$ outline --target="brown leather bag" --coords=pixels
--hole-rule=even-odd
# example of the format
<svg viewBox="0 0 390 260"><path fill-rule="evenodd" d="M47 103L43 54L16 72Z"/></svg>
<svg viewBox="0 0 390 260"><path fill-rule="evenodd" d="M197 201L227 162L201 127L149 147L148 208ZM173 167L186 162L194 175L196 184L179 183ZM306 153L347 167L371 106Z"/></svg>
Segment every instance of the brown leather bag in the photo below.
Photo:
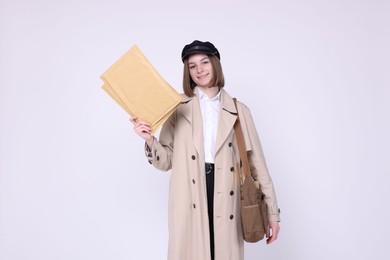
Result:
<svg viewBox="0 0 390 260"><path fill-rule="evenodd" d="M234 127L242 165L241 186L241 214L243 233L244 240L251 243L260 241L264 238L268 225L268 215L267 206L264 197L265 197L258 182L253 179L250 170L245 143L240 123L239 117L238 115ZM234 98L235 105L238 113L236 99Z"/></svg>

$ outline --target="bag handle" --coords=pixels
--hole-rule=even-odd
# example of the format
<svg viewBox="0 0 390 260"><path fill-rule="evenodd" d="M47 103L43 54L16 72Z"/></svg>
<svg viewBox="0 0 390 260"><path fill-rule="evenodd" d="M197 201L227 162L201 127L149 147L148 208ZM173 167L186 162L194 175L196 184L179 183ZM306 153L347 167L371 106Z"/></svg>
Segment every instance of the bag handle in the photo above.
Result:
<svg viewBox="0 0 390 260"><path fill-rule="evenodd" d="M236 134L236 136L239 152L240 158L242 163L243 171L243 181L248 177L250 176L250 169L247 155L247 151L246 151L244 138L242 130L238 113L237 102L236 98L233 98L234 103L237 111L237 119L234 125L234 130Z"/></svg>

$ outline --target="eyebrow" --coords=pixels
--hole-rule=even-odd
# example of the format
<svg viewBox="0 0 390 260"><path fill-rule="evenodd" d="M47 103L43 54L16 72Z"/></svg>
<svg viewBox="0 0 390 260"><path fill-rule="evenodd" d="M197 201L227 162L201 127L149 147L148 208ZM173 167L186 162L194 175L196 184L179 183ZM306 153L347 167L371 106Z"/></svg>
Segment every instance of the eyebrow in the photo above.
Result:
<svg viewBox="0 0 390 260"><path fill-rule="evenodd" d="M203 58L199 61L204 61L205 59L209 59L209 57L207 56ZM189 62L189 66L191 64L195 64L195 62Z"/></svg>

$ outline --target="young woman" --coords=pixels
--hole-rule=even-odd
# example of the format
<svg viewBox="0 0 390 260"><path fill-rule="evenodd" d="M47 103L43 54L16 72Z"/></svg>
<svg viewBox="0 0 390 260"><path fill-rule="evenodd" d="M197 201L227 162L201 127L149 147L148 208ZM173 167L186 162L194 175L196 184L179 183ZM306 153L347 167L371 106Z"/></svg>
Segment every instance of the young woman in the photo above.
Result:
<svg viewBox="0 0 390 260"><path fill-rule="evenodd" d="M165 171L171 170L169 202L169 239L168 260L244 260L244 247L240 211L240 159L233 127L239 113L253 178L259 181L266 196L270 222L267 232L267 244L276 240L279 232L279 213L273 184L267 169L258 135L249 110L244 104L237 102L237 110L233 100L224 89L224 78L220 61L220 54L213 44L209 42L194 41L183 48L182 59L184 64L183 87L184 93L181 105L164 124L158 140L150 134L151 128L147 122L138 122L136 116L130 119L134 126L134 131L146 141L145 148L148 161L156 168Z"/></svg>

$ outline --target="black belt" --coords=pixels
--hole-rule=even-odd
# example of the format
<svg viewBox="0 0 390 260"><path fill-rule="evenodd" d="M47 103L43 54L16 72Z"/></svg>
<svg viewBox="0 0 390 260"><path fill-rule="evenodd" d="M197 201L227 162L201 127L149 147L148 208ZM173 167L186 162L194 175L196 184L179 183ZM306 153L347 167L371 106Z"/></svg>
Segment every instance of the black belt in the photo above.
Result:
<svg viewBox="0 0 390 260"><path fill-rule="evenodd" d="M214 163L205 163L205 168L206 174L208 174L214 171Z"/></svg>

